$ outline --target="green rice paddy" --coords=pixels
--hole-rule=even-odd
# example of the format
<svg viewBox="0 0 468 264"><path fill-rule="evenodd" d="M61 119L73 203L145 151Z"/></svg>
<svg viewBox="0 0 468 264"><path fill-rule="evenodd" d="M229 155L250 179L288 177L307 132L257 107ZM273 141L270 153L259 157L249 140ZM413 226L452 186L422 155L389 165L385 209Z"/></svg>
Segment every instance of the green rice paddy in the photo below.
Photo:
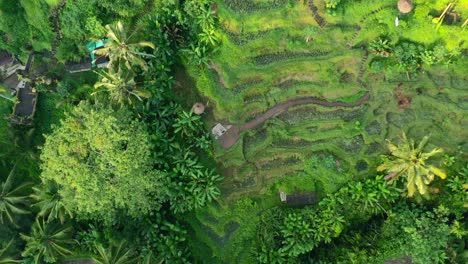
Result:
<svg viewBox="0 0 468 264"><path fill-rule="evenodd" d="M468 31L460 31L459 26L445 26L436 32L432 22L408 25L413 20L410 16L424 16L428 10L442 10L448 1L435 1L429 6L423 5L424 1L415 1L415 11L407 17L400 16L403 26L395 27L394 20L398 13L395 1L347 1L343 11L335 16L327 15L322 1L313 1L318 13L327 23L323 28L318 25L309 6L309 1L237 0L218 1L217 11L222 30L219 32L222 44L212 60L211 66L204 69L190 68L189 73L194 77L199 93L212 109L212 115L206 119L210 126L217 122L243 124L279 103L296 98L312 96L330 101L354 102L366 92L370 92L371 98L358 107L327 107L310 104L291 108L254 129L243 132L237 143L227 150L215 143L215 156L220 172L224 177L222 198L216 203L189 216L189 221L196 232L192 245L207 263L255 263L249 248L254 239L256 227L261 221L259 212L274 205L280 205L278 191L314 191L320 196L334 191L348 181L374 174L387 139L391 140L406 132L408 137L419 139L431 133L431 143L450 151L461 150L468 151L467 135L468 121L468 61L462 59L448 66L436 66L411 74L410 79L395 67L379 72L370 69L370 63L381 58L368 52L367 45L387 31L393 44L405 40L428 46L447 38L457 38L447 42L447 49L456 42L467 46ZM395 96L398 91L412 101L407 107L402 107ZM312 169L310 164L320 164Z"/></svg>

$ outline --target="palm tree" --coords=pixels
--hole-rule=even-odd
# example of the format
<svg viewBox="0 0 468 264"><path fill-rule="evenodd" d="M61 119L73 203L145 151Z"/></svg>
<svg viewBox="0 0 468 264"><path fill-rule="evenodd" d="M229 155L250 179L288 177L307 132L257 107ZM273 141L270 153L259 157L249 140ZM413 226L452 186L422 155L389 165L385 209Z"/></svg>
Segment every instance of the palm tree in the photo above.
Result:
<svg viewBox="0 0 468 264"><path fill-rule="evenodd" d="M120 69L116 71L110 69L106 72L97 72L102 77L101 81L96 83L94 86L97 91L92 94L95 94L99 91L104 91L109 92L110 100L120 105L124 105L125 103L132 104L132 98L135 98L142 102L142 98L150 98L150 93L144 90L138 89L132 72Z"/></svg>
<svg viewBox="0 0 468 264"><path fill-rule="evenodd" d="M68 217L72 218L73 216L72 212L64 205L61 195L58 192L58 185L54 182L48 182L38 186L32 188L34 192L31 196L36 202L31 206L39 208L38 216L44 217L48 223L55 219L59 219L62 225Z"/></svg>
<svg viewBox="0 0 468 264"><path fill-rule="evenodd" d="M132 66L136 64L140 66L146 71L147 67L146 62L139 56L150 57L156 57L153 55L137 51L140 48L148 47L154 49L155 47L153 43L145 41L136 42L132 42L131 38L135 33L128 34L124 28L123 24L119 21L115 26L110 25L106 25L107 32L107 36L109 40L102 49L98 49L93 51L95 54L103 56L109 56L110 60L109 67L118 67L122 64L124 64L128 70L132 70Z"/></svg>
<svg viewBox="0 0 468 264"><path fill-rule="evenodd" d="M403 132L402 140L403 140L402 144L397 146L389 142L387 143L388 148L391 153L391 159L378 166L377 171L387 171L388 173L385 179L391 181L395 181L399 176L404 175L407 179L407 189L409 197L413 196L416 190L422 195L427 193L428 186L433 180L435 175L444 180L447 176L442 170L434 166L426 164L426 161L433 156L444 151L438 147L427 153L423 152L423 148L427 143L430 138L426 135L416 148L413 140L408 140Z"/></svg>
<svg viewBox="0 0 468 264"><path fill-rule="evenodd" d="M34 259L34 263L54 263L62 256L70 255L73 252L68 248L75 243L71 238L72 227L68 226L59 225L56 223L46 223L43 218L37 218L34 224L30 235L21 234L22 239L26 241L26 247L22 254L23 257L31 257Z"/></svg>
<svg viewBox="0 0 468 264"><path fill-rule="evenodd" d="M136 258L133 256L135 255L133 250L125 247L126 243L125 241L121 241L117 246L111 245L107 248L105 248L100 244L96 244L96 248L99 256L93 259L96 264L131 264L136 262Z"/></svg>
<svg viewBox="0 0 468 264"><path fill-rule="evenodd" d="M1 183L0 188L0 223L3 224L5 223L5 219L9 221L10 223L15 224L14 217L15 214L26 214L30 212L20 207L28 203L28 196L23 196L18 194L20 193L30 186L30 183L24 183L13 189L13 181L15 172L16 164L8 175L5 181Z"/></svg>
<svg viewBox="0 0 468 264"><path fill-rule="evenodd" d="M2 245L2 249L0 249L0 264L6 264L21 263L21 261L13 259L12 257L8 255L9 248L11 247L14 241L14 239L11 239L6 245Z"/></svg>

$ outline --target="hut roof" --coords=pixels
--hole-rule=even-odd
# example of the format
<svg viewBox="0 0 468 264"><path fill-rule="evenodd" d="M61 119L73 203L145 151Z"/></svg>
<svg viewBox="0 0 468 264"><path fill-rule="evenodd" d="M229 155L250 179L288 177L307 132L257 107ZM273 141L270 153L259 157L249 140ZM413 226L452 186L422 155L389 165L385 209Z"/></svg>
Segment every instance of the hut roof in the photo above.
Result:
<svg viewBox="0 0 468 264"><path fill-rule="evenodd" d="M406 14L412 11L413 7L413 3L409 0L399 0L398 3L398 8L401 13Z"/></svg>
<svg viewBox="0 0 468 264"><path fill-rule="evenodd" d="M204 113L205 107L203 104L198 102L193 105L192 109L195 114L200 115Z"/></svg>

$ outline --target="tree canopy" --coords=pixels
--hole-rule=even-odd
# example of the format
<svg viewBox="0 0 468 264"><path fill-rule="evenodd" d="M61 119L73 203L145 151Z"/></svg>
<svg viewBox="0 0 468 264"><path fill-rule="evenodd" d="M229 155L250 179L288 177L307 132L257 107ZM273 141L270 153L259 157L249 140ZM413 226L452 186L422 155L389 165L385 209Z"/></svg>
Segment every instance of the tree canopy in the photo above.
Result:
<svg viewBox="0 0 468 264"><path fill-rule="evenodd" d="M122 110L115 112L108 108L104 108L86 103L82 103L62 121L60 126L56 127L51 135L46 136L46 142L42 151L41 159L43 163L41 178L45 181L49 180L54 181L59 185L59 192L63 198L63 202L79 215L85 218L94 218L108 220L112 219L112 215L119 211L135 217L142 214L148 214L151 210L158 209L165 194L166 189L162 181L164 174L159 171L153 170L150 149L149 136L144 125L134 120L128 111Z"/></svg>

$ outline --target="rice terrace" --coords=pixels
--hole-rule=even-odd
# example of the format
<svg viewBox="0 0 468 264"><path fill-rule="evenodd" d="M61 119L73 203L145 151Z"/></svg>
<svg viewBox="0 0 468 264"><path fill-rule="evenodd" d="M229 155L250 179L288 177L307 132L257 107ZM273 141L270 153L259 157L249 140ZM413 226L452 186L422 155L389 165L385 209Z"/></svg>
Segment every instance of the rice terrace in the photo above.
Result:
<svg viewBox="0 0 468 264"><path fill-rule="evenodd" d="M468 263L468 0L62 0L0 0L0 111L5 118L0 125L0 263L362 263Z"/></svg>

